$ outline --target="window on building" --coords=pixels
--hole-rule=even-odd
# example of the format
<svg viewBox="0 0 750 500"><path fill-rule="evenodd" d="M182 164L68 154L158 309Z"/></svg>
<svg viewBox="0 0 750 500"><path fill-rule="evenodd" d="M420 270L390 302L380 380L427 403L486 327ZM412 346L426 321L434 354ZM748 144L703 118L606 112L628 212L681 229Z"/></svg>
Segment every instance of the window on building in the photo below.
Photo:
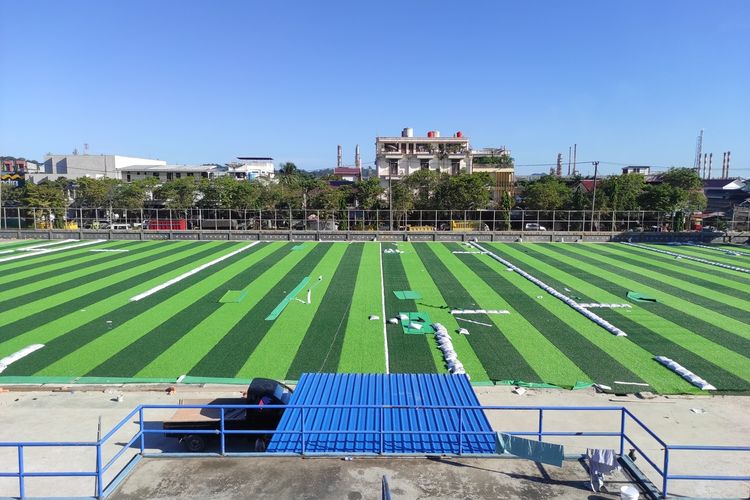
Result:
<svg viewBox="0 0 750 500"><path fill-rule="evenodd" d="M398 175L398 160L393 159L395 160L389 160L389 169L390 175Z"/></svg>
<svg viewBox="0 0 750 500"><path fill-rule="evenodd" d="M460 160L451 160L451 173L452 175L456 175L460 172L461 164Z"/></svg>
<svg viewBox="0 0 750 500"><path fill-rule="evenodd" d="M420 169L423 170L429 170L430 164L430 163L429 159L421 159L420 162Z"/></svg>
<svg viewBox="0 0 750 500"><path fill-rule="evenodd" d="M192 177L195 175L191 172L189 172L188 174L187 172L187 177Z"/></svg>
<svg viewBox="0 0 750 500"><path fill-rule="evenodd" d="M208 173L206 172L201 172L201 177L204 178L208 178Z"/></svg>
<svg viewBox="0 0 750 500"><path fill-rule="evenodd" d="M173 175L172 172L167 172L166 176L168 181L173 179Z"/></svg>
<svg viewBox="0 0 750 500"><path fill-rule="evenodd" d="M126 178L127 182L131 182L131 174L129 173L127 173Z"/></svg>
<svg viewBox="0 0 750 500"><path fill-rule="evenodd" d="M176 175L176 178L179 178L177 179L181 178L181 174L182 173L178 172L174 175Z"/></svg>
<svg viewBox="0 0 750 500"><path fill-rule="evenodd" d="M158 172L154 172L153 175L154 177L159 178L160 176Z"/></svg>

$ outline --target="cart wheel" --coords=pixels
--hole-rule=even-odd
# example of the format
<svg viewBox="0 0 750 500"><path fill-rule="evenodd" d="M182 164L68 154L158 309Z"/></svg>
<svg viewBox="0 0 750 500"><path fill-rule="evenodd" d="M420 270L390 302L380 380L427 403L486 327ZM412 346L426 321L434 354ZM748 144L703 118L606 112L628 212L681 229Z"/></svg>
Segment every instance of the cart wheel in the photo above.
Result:
<svg viewBox="0 0 750 500"><path fill-rule="evenodd" d="M197 435L187 435L182 441L187 450L191 452L200 452L204 451L206 447L206 443L204 437Z"/></svg>
<svg viewBox="0 0 750 500"><path fill-rule="evenodd" d="M255 440L254 451L257 452L265 452L267 447L265 438L258 438Z"/></svg>

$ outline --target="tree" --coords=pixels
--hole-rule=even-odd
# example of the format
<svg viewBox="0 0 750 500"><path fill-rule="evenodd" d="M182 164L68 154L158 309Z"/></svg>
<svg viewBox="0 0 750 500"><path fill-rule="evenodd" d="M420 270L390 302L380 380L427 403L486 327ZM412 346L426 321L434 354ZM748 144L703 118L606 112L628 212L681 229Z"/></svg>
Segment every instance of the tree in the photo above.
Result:
<svg viewBox="0 0 750 500"><path fill-rule="evenodd" d="M456 175L445 175L441 177L435 193L435 205L450 210L473 210L487 208L491 197L489 188L493 185L490 178L486 173L468 174L463 173Z"/></svg>
<svg viewBox="0 0 750 500"><path fill-rule="evenodd" d="M67 201L64 190L54 182L44 181L38 184L26 183L24 201L26 206L35 208L33 212L34 216L35 228L38 221L45 219L47 215L54 215L54 227L59 228L64 227L64 217Z"/></svg>
<svg viewBox="0 0 750 500"><path fill-rule="evenodd" d="M441 182L441 175L437 172L433 170L420 170L411 174L404 178L405 184L412 192L415 198L414 209L425 210L435 208L435 203L434 194Z"/></svg>
<svg viewBox="0 0 750 500"><path fill-rule="evenodd" d="M120 180L109 178L102 178L82 177L76 180L75 198L75 202L79 207L92 208L108 208L113 204L116 192L122 182Z"/></svg>
<svg viewBox="0 0 750 500"><path fill-rule="evenodd" d="M501 196L500 203L500 207L502 210L503 223L502 230L506 230L506 231L511 229L511 211L514 205L514 200L512 195L509 191L504 191Z"/></svg>
<svg viewBox="0 0 750 500"><path fill-rule="evenodd" d="M570 188L560 179L554 176L545 176L538 180L527 185L524 200L525 205L528 209L548 211L562 209L570 201L572 193Z"/></svg>
<svg viewBox="0 0 750 500"><path fill-rule="evenodd" d="M355 181L353 186L354 190L354 197L358 205L365 210L371 210L377 208L379 204L380 198L386 190L380 185L380 181L376 176L365 180Z"/></svg>
<svg viewBox="0 0 750 500"><path fill-rule="evenodd" d="M167 181L155 190L154 195L159 199L163 200L169 209L186 211L194 205L196 198L197 190L197 186L194 180L190 178L175 179L177 180Z"/></svg>

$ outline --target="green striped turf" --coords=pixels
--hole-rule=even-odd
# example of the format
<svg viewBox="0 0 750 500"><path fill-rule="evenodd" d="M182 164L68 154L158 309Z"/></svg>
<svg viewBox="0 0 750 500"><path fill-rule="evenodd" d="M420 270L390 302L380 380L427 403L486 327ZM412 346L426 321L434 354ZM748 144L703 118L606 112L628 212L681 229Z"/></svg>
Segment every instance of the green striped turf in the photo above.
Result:
<svg viewBox="0 0 750 500"><path fill-rule="evenodd" d="M469 316L472 320L492 325L488 327L476 324L461 324L471 332L467 340L481 362L487 374L491 380L512 380L537 381L537 374L488 315L476 314ZM446 308L474 309L479 307L471 295L440 258L435 255L429 244L412 245L446 301Z"/></svg>
<svg viewBox="0 0 750 500"><path fill-rule="evenodd" d="M161 276L182 266L197 265L196 261L211 257L218 251L233 247L232 242L218 245L207 244L200 246L185 246L183 251L174 253L173 248L165 248L158 253L159 259L146 262L139 266L134 266L132 270L117 277L74 289L24 305L11 311L4 313L0 320L5 320L0 329L0 349L4 349L6 340L22 336L27 332L33 330L41 325L46 325L73 313L88 309L96 302L104 300L117 293L127 291L142 284L149 275ZM75 315L81 319L92 316L90 312L85 315ZM79 318L72 322L78 324Z"/></svg>
<svg viewBox="0 0 750 500"><path fill-rule="evenodd" d="M135 242L118 241L114 240L94 245L90 245L77 249L73 249L36 255L33 259L30 257L4 262L0 262L0 283L2 283L28 272L46 268L56 269L59 264L66 265L72 261L77 261L88 258L106 258L108 252L90 252L89 249L100 248L106 249L113 248L118 248ZM4 257L12 256L13 254L0 255L0 259Z"/></svg>
<svg viewBox="0 0 750 500"><path fill-rule="evenodd" d="M678 260L685 270L693 270L698 273L711 277L715 276L745 285L750 286L750 276L730 270L711 265L684 259ZM656 262L673 264L678 261L676 258L642 248L619 244L618 246L621 251L630 253L636 258L642 259L647 263Z"/></svg>
<svg viewBox="0 0 750 500"><path fill-rule="evenodd" d="M0 262L0 272L4 273L9 272L13 269L31 264L35 264L40 265L51 260L62 258L64 256L70 258L82 255L88 255L91 249L102 248L109 248L117 243L110 241L102 241L98 243L80 246L90 240L82 240L59 245L60 249L50 252L42 252L24 251L23 254L29 256L4 262ZM15 254L0 255L0 260L6 257L11 257ZM68 246L72 248L61 249ZM49 250L56 248L50 246Z"/></svg>
<svg viewBox="0 0 750 500"><path fill-rule="evenodd" d="M338 372L355 373L385 373L384 318L381 298L380 245L376 243L365 243L361 263L356 276L356 282L338 368ZM379 316L381 321L370 321L369 316L373 314Z"/></svg>
<svg viewBox="0 0 750 500"><path fill-rule="evenodd" d="M66 256L54 261L49 261L42 265L35 263L5 271L0 274L0 284L4 290L23 286L31 282L76 272L108 262L113 258L125 258L130 252L109 253L105 252L88 252L73 258ZM149 248L148 245L140 242L127 242L127 244L107 246L112 249L127 249L131 251ZM159 242L148 242L152 246Z"/></svg>
<svg viewBox="0 0 750 500"><path fill-rule="evenodd" d="M393 325L388 323L386 327L388 344L389 368L390 373L434 373L439 372L432 352L434 341L432 335L405 335L400 324ZM392 291L412 289L405 272L400 253L384 254L383 251L389 248L395 249L400 248L394 244L385 244L380 246L383 271L383 290L385 302L386 319L395 317L401 312L412 312L420 310L415 300L399 300Z"/></svg>
<svg viewBox="0 0 750 500"><path fill-rule="evenodd" d="M194 376L205 376L234 377L242 367L249 356L273 324L273 322L263 320L270 312L304 276L307 276L331 248L332 243L317 243L290 272L283 276L276 286L259 301L255 307L218 342L187 374Z"/></svg>
<svg viewBox="0 0 750 500"><path fill-rule="evenodd" d="M438 286L417 253L416 248L426 244L420 243L401 244L410 251L400 255L409 284L423 296L417 301L420 311L426 312L433 322L441 323L450 334L457 331L460 326L455 318L451 315L445 299ZM468 340L470 336L458 335L451 335L454 348L462 364L474 383L490 382L490 378L474 350ZM448 372L442 352L434 338L432 344L432 352L436 365L444 367L445 372ZM442 247L439 245L430 245L433 249Z"/></svg>
<svg viewBox="0 0 750 500"><path fill-rule="evenodd" d="M695 335L692 343L690 335L676 334L677 325L660 319L658 304L639 303L630 314L620 310L597 309L596 313L628 334L628 340L636 343L654 355L663 355L669 357L682 364L723 390L748 390L750 384L730 371L707 359L712 353L694 345ZM587 283L586 289L579 285L570 294L582 296L582 300L597 302L602 299L597 294L597 289L608 293L615 297L624 297L629 289L620 285L616 276L593 266L583 264L580 256L576 254L575 259L555 258L542 252L542 247L531 247L525 244L523 250L517 251L530 254L537 260L547 264L564 280L566 275L579 278L581 283ZM558 289L564 289L566 283L536 268L531 272L539 279ZM516 260L513 255L502 251L497 245L493 245L497 255L508 257L512 261ZM672 340L678 335L680 339L679 343ZM539 248L538 252L532 249ZM691 346L690 350L685 345Z"/></svg>
<svg viewBox="0 0 750 500"><path fill-rule="evenodd" d="M141 254L154 250L152 246L145 246L141 248L125 253L119 253L103 262L97 262L92 267L80 269L76 265L71 271L70 267L60 268L58 272L45 273L42 279L34 281L27 280L24 286L4 288L0 295L0 310L12 308L13 304L23 303L34 300L41 289L47 297L75 287L111 276L115 274L132 268L134 261L141 259Z"/></svg>
<svg viewBox="0 0 750 500"><path fill-rule="evenodd" d="M141 312L155 305L146 299L132 303L126 296L118 297L116 292L110 295L113 308L104 315L96 315L85 323L78 320L79 324L48 339L40 340L45 343L45 348L35 352L10 366L5 373L14 375L38 373L42 375L61 374L52 367L62 359L93 341L113 331L118 332L117 328L135 318ZM148 272L154 271L158 275L192 262L197 258L210 255L211 250L207 249L200 253L193 253L182 258L177 254L174 259ZM79 361L67 366L65 374L81 375L87 370L86 366L102 360L90 355L84 355ZM168 296L193 282L203 279L210 271L205 270L159 292ZM126 286L119 289L120 294L130 296L130 287ZM137 277L132 277L124 281L141 280ZM237 259L241 253L229 259ZM72 312L70 316L77 316L76 312ZM105 321L113 321L109 326ZM212 245L214 250L219 249ZM43 324L41 330L45 329Z"/></svg>
<svg viewBox="0 0 750 500"><path fill-rule="evenodd" d="M199 273L164 290L164 295L159 295L159 303L131 303L114 312L120 316L118 324L145 313L158 314L164 303L176 299L177 295L187 291L184 295L193 295L194 301L190 302L180 300L182 309L140 335L125 347L86 373L86 376L109 376L132 377L175 343L187 332L224 305L218 301L228 289L242 290L277 262L281 255L288 250L291 244L287 244L270 253L263 252L262 257L257 261L253 255L264 248L264 244L259 244L222 262L222 270L236 267L242 269L235 273L227 280L223 280L207 289L204 285L205 275ZM143 317L144 322L151 324Z"/></svg>
<svg viewBox="0 0 750 500"><path fill-rule="evenodd" d="M355 276L360 265L364 244L349 244L343 257L339 263L323 298L322 303L306 330L306 333L286 375L285 380L298 380L302 373L309 372L335 372L339 361L356 281L351 277Z"/></svg>
<svg viewBox="0 0 750 500"><path fill-rule="evenodd" d="M701 258L707 260L724 264L747 268L747 266L743 266L736 256L732 256L709 250L696 247L680 245L662 245L648 244L649 247L669 251L674 253L691 257Z"/></svg>
<svg viewBox="0 0 750 500"><path fill-rule="evenodd" d="M288 380L287 374L303 341L310 325L317 313L331 305L324 297L335 284L331 281L350 244L334 244L308 275L315 279L310 283L314 286L310 304L305 304L305 295L301 290L298 299L290 302L285 311L272 325L247 358L235 377L239 378L259 376L284 380ZM291 249L295 252L309 250L313 245L307 245L297 250ZM330 343L334 335L329 331L330 338L326 340ZM321 275L323 280L317 280Z"/></svg>
<svg viewBox="0 0 750 500"><path fill-rule="evenodd" d="M576 252L562 244L543 244L542 248L548 248L567 258L580 258L592 253L597 253L596 259L587 261L601 269L638 283L666 295L654 294L660 301L656 304L648 304L648 308L658 311L658 315L678 325L689 325L690 330L731 350L746 356L750 355L750 326L746 323L750 318L750 310L744 310L731 305L709 299L697 293L689 292L682 287L667 284L664 280L647 277L640 272L634 272L627 269L614 257L598 254L595 248L587 246L576 246ZM729 326L730 323L739 330L733 331ZM719 321L723 323L723 327L718 325ZM744 301L737 301L738 306ZM729 318L737 320L733 323ZM683 302L682 307L677 307Z"/></svg>
<svg viewBox="0 0 750 500"><path fill-rule="evenodd" d="M584 336L578 333L574 327L561 319L558 315L542 306L538 301L519 289L509 290L503 286L503 297L518 313L523 315L539 331L544 335L569 359L582 369L593 381L606 384L615 380L642 381L640 377L618 362L615 357ZM495 270L488 264L489 256L467 254L458 256L468 264L488 284L496 286L502 279L502 271ZM548 299L555 300L539 288L538 294ZM603 329L601 335L609 335Z"/></svg>
<svg viewBox="0 0 750 500"><path fill-rule="evenodd" d="M720 246L711 246L708 248L688 245L683 247L696 252L696 255L701 256L709 260L713 257L719 257L727 259L731 262L734 262L736 266L747 267L750 263L750 247L749 247L743 251L741 248L724 248ZM726 252L736 251L740 253L737 255L731 255Z"/></svg>
<svg viewBox="0 0 750 500"><path fill-rule="evenodd" d="M502 327L505 335L538 375L538 380L559 386L571 386L578 381L586 380L588 376L570 360L551 342L528 321L522 314L518 314L504 298L504 286L511 290L516 288L530 295L537 296L532 285L519 276L499 270L500 281L494 287L483 280L457 255L452 254L449 248L441 244L432 248L435 252L448 266L452 273L462 282L471 283L471 294L483 309L508 309L512 314L500 316L492 316L492 321L497 325ZM496 263L490 259L489 264Z"/></svg>

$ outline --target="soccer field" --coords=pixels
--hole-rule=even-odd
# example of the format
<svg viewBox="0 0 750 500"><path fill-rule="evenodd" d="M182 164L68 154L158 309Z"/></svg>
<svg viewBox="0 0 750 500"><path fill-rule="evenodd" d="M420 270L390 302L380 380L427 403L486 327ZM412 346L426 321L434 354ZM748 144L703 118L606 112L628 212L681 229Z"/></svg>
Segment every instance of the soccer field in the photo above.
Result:
<svg viewBox="0 0 750 500"><path fill-rule="evenodd" d="M0 375L0 382L69 382L174 381L181 376L185 382L244 380L257 376L296 381L303 372L448 372L429 323L415 333L384 321L401 313L419 313L448 328L456 354L474 383L541 383L564 387L597 383L612 386L616 392L688 393L701 391L653 359L657 355L669 357L723 391L750 391L750 274L621 244L515 244L481 243L482 247L515 265L579 303L620 305L588 309L624 332L627 337L617 337L560 300L475 247L457 243L374 243L128 241L0 242L0 359L39 344L45 345L7 365ZM726 248L652 246L684 255L750 269L750 256L729 254ZM656 301L638 302L626 296L632 291ZM470 335L455 333L465 327Z"/></svg>

